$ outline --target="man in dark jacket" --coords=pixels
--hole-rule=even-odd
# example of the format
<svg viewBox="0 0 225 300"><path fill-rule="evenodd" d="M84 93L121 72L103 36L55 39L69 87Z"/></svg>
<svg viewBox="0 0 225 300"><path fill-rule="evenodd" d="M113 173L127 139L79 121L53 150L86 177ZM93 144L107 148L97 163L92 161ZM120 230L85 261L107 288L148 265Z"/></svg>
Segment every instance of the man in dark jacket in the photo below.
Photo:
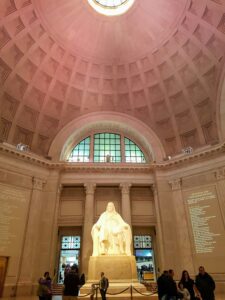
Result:
<svg viewBox="0 0 225 300"><path fill-rule="evenodd" d="M78 270L76 266L72 266L70 271L66 274L64 281L64 296L78 296L79 290L80 281L78 273Z"/></svg>
<svg viewBox="0 0 225 300"><path fill-rule="evenodd" d="M157 280L158 294L158 296L159 300L165 300L167 296L168 292L168 272L166 269L159 277Z"/></svg>
<svg viewBox="0 0 225 300"><path fill-rule="evenodd" d="M171 268L168 272L169 273L168 280L168 290L167 299L170 300L176 300L178 295L176 283L173 278L174 276L174 272Z"/></svg>
<svg viewBox="0 0 225 300"><path fill-rule="evenodd" d="M108 287L109 283L108 282L108 278L105 277L104 272L101 272L101 278L99 282L99 286L101 295L102 296L102 300L106 300L106 294Z"/></svg>
<svg viewBox="0 0 225 300"><path fill-rule="evenodd" d="M197 288L201 295L202 299L203 300L214 300L215 298L214 293L215 287L215 283L213 279L205 270L203 266L200 266L199 269L199 273L196 277L195 283Z"/></svg>

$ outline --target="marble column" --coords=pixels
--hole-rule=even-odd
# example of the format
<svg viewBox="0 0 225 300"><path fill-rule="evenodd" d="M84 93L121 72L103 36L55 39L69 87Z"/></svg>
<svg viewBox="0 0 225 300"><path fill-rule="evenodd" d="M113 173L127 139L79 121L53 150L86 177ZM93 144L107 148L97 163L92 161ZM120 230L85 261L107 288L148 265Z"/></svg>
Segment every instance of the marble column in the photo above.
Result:
<svg viewBox="0 0 225 300"><path fill-rule="evenodd" d="M158 248L159 253L158 260L159 266L158 266L160 270L163 270L165 268L164 255L164 248L163 239L162 228L160 212L159 205L158 192L155 184L152 184L151 188L153 193L154 198L154 202L156 215L156 241Z"/></svg>
<svg viewBox="0 0 225 300"><path fill-rule="evenodd" d="M94 195L96 184L92 183L87 183L83 186L85 186L86 194L85 206L84 215L83 229L82 250L82 256L81 260L82 272L83 273L87 276L88 272L88 267L89 257L92 255L93 245L91 234L94 218Z"/></svg>
<svg viewBox="0 0 225 300"><path fill-rule="evenodd" d="M182 193L181 186L182 182L180 178L179 178L169 181L172 190L173 208L175 212L175 220L177 240L177 245L179 248L177 252L179 256L178 258L177 256L177 265L179 265L179 271L185 269L189 270L189 274L194 274L194 265L191 247L191 241L188 230L188 225L187 218L185 210L184 202L182 197Z"/></svg>
<svg viewBox="0 0 225 300"><path fill-rule="evenodd" d="M122 195L122 199L121 203L122 207L122 218L123 218L125 222L129 224L132 230L131 215L131 211L130 194L130 190L131 184L129 183L123 183L119 185L121 186L120 187Z"/></svg>
<svg viewBox="0 0 225 300"><path fill-rule="evenodd" d="M32 188L28 212L26 225L24 242L22 252L19 269L17 288L15 292L16 295L25 294L31 294L32 288L33 275L35 271L36 267L36 263L38 258L39 252L39 241L41 228L40 227L41 213L42 205L43 189L46 182L42 179L34 177L32 177Z"/></svg>

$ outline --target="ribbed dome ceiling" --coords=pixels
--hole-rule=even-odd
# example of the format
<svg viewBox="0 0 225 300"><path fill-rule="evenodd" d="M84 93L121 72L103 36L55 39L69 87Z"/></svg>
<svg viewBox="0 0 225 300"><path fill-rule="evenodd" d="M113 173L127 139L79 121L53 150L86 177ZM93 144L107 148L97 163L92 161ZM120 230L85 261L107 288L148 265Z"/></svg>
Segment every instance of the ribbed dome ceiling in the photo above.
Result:
<svg viewBox="0 0 225 300"><path fill-rule="evenodd" d="M136 1L133 7L126 14L115 17L111 17L103 16L93 11L93 9L88 3L88 1L80 0L67 0L63 1L59 0L34 0L35 5L38 9L48 30L63 46L76 55L80 55L93 61L102 62L108 64L129 62L133 59L137 60L148 54L160 44L172 32L184 13L187 0L178 0L168 1L162 0L152 1L146 0ZM152 2L151 6L148 2Z"/></svg>
<svg viewBox="0 0 225 300"><path fill-rule="evenodd" d="M128 114L142 121L154 130L161 140L168 155L178 153L186 146L198 147L217 142L218 138L215 111L218 85L223 64L223 58L225 51L225 0L159 0L155 1L145 0L137 0L128 12L123 15L115 17L107 17L96 13L86 0L0 0L0 76L1 80L0 103L1 114L0 133L1 140L14 144L21 142L30 145L32 151L46 155L53 139L59 130L69 122L84 114L99 111L110 111Z"/></svg>

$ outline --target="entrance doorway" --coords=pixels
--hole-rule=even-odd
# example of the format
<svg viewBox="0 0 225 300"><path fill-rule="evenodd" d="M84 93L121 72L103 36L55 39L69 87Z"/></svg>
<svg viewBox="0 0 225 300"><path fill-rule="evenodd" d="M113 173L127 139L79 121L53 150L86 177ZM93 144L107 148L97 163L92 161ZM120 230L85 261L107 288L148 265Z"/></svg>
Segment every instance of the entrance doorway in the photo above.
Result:
<svg viewBox="0 0 225 300"><path fill-rule="evenodd" d="M81 240L80 236L62 236L61 239L61 245L59 261L58 274L58 283L61 284L64 282L65 275L70 269L73 265L76 265L79 270L80 252L80 245Z"/></svg>
<svg viewBox="0 0 225 300"><path fill-rule="evenodd" d="M136 262L138 277L140 281L153 281L156 279L155 272L154 249L153 251L152 244L152 237L149 235L135 235L134 238L134 254L136 258Z"/></svg>

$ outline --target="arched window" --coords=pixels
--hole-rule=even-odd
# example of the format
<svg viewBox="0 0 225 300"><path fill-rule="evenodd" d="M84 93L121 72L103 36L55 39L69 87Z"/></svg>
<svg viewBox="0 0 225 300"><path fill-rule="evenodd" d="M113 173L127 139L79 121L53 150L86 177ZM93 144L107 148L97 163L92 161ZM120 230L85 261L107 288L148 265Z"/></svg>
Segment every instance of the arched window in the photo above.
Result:
<svg viewBox="0 0 225 300"><path fill-rule="evenodd" d="M75 146L69 156L68 161L73 162L89 162L90 158L90 137L88 137L84 139Z"/></svg>
<svg viewBox="0 0 225 300"><path fill-rule="evenodd" d="M114 133L104 132L102 133L95 133L87 137L78 143L72 150L68 157L67 161L72 162L84 162L107 163L146 163L146 159L144 154L137 144L136 144L130 139L126 137L122 134Z"/></svg>
<svg viewBox="0 0 225 300"><path fill-rule="evenodd" d="M143 153L137 145L129 139L125 137L124 139L125 143L125 161L131 163L145 163L146 161Z"/></svg>
<svg viewBox="0 0 225 300"><path fill-rule="evenodd" d="M121 139L119 134L109 133L97 133L99 134L94 134L94 162L121 162Z"/></svg>

